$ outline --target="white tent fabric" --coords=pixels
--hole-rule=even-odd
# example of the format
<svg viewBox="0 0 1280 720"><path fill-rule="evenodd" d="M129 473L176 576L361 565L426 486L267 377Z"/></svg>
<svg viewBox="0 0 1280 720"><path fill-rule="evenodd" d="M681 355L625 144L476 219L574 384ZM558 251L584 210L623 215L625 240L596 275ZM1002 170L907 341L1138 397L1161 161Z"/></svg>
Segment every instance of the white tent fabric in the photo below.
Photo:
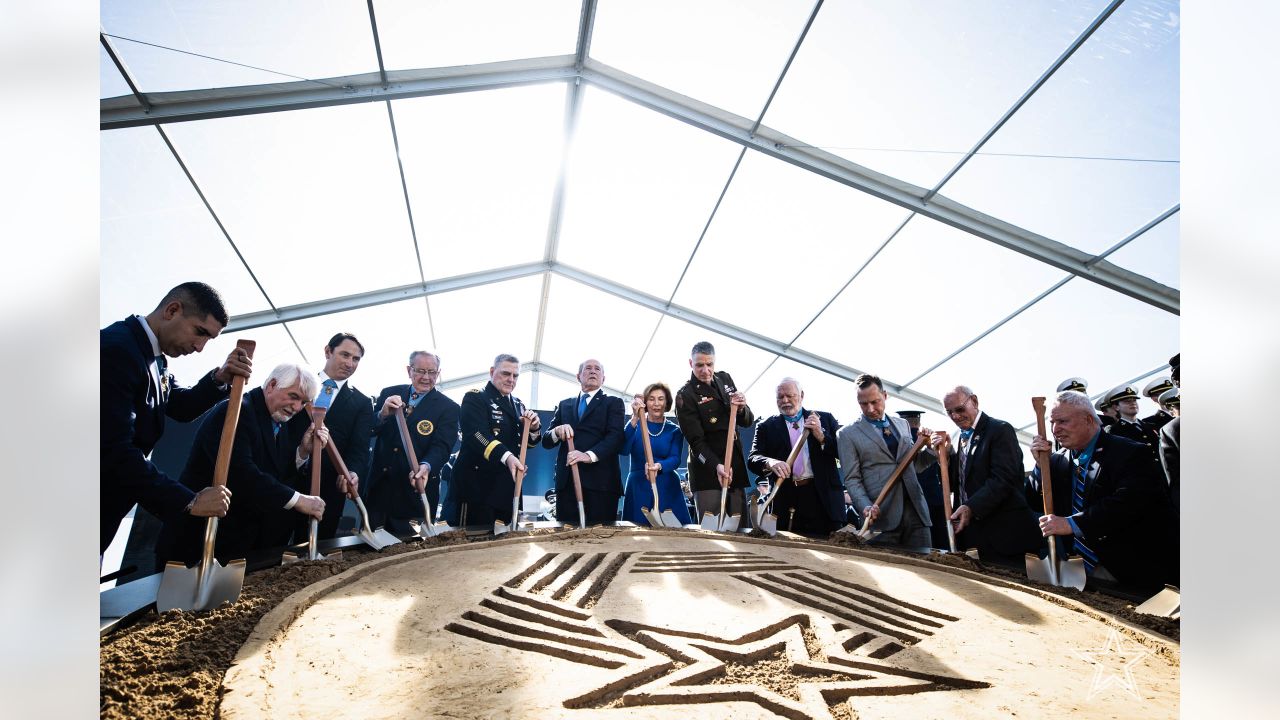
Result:
<svg viewBox="0 0 1280 720"><path fill-rule="evenodd" d="M203 354L172 362L180 380L215 365L240 335L257 339L260 371L286 360L322 364L324 341L337 330L356 333L368 349L353 382L368 393L402 381L409 351L435 348L443 358L444 385L453 397L481 384L495 354L509 352L527 362L517 393L541 409L574 391L571 377L587 356L604 362L608 387L628 395L653 382L684 383L690 345L707 338L759 413L772 413L774 385L784 375L802 380L809 404L850 422L859 415L851 378L860 371L878 373L891 387L891 410L924 408L926 426L950 428L938 400L957 383L974 387L986 412L1033 429L1030 402L1069 376L1085 376L1093 393L1156 376L1178 349L1178 3L1161 0L1057 2L750 1L326 2L180 4L105 0L102 6L101 324L151 309L168 287L196 278L220 289L234 318ZM984 236L991 228L1022 243L1019 250Z"/></svg>

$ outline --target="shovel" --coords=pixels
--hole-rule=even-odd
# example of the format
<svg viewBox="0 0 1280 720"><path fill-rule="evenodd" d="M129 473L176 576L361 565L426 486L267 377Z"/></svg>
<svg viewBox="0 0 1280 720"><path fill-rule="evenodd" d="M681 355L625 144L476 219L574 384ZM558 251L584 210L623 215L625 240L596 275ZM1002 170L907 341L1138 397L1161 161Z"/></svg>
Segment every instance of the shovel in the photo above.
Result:
<svg viewBox="0 0 1280 720"><path fill-rule="evenodd" d="M1170 585L1165 585L1164 589L1135 608L1136 612L1156 616L1176 619L1180 617L1180 593L1177 587Z"/></svg>
<svg viewBox="0 0 1280 720"><path fill-rule="evenodd" d="M353 493L354 497L361 519L361 523L357 530L358 536L369 546L375 550L379 550L402 542L392 534L381 527L375 530L371 529L368 513L358 493ZM330 441L325 448L339 475L350 477L350 474L334 443Z"/></svg>
<svg viewBox="0 0 1280 720"><path fill-rule="evenodd" d="M583 497L579 469L577 464L570 465L579 515L580 528L585 530L585 514ZM571 436L567 441L568 451L574 453L574 444Z"/></svg>
<svg viewBox="0 0 1280 720"><path fill-rule="evenodd" d="M941 486L944 514L944 521L946 526L950 552L958 552L956 542L954 525L951 520L953 510L952 506L949 473L949 444L939 449L938 459L941 481Z"/></svg>
<svg viewBox="0 0 1280 720"><path fill-rule="evenodd" d="M212 609L224 603L235 603L242 589L246 565L245 559L234 560L224 566L213 557L219 518L208 517L206 524L201 561L196 567L188 568L181 562L167 562L156 596L156 605L159 613L174 609L188 611L200 611ZM222 487L226 482L246 378L238 375L233 377L219 448L214 467L213 486ZM238 340L235 346L251 359L256 345L254 340Z"/></svg>
<svg viewBox="0 0 1280 720"><path fill-rule="evenodd" d="M310 494L314 496L320 496L321 480L321 448L318 430L322 427L327 408L316 407L312 404L312 418L314 430L311 457L311 473ZM282 556L282 564L304 560L324 560L328 559L337 560L341 558L341 551L336 551L327 556L321 554L318 550L318 519L311 517L309 523L308 544L306 557L296 556Z"/></svg>
<svg viewBox="0 0 1280 720"><path fill-rule="evenodd" d="M417 536L425 539L454 529L445 522L433 523L430 505L424 486L424 491L419 496L424 512L424 522L419 524L412 520L410 525L415 527ZM415 469L419 467L418 461L404 416L402 407L396 407L395 412L397 425L404 450L410 467Z"/></svg>
<svg viewBox="0 0 1280 720"><path fill-rule="evenodd" d="M906 456L900 461L878 495L873 504L878 507L884 500L888 493L907 467L927 441L927 437L922 434L913 445ZM872 521L869 512L862 525L855 534L864 541L869 541L880 535L882 531L872 531L870 528Z"/></svg>
<svg viewBox="0 0 1280 720"><path fill-rule="evenodd" d="M1056 536L1048 536L1048 556L1044 559L1033 553L1028 553L1024 556L1027 575L1030 580L1061 587L1073 587L1083 591L1087 577L1083 558L1076 556L1069 557L1064 563L1058 561ZM1042 498L1044 515L1053 515L1053 506L1049 457L1043 456L1036 460L1040 471ZM1045 397L1033 397L1032 402L1037 418L1037 432L1042 437L1047 437L1044 412Z"/></svg>
<svg viewBox="0 0 1280 720"><path fill-rule="evenodd" d="M648 464L653 464L652 449L647 427L647 419L642 415L638 421L639 429L641 430L646 463L646 474L650 483L653 495L653 509L641 506L641 511L652 527L664 527L666 523L659 506L659 494L656 484L656 473L651 473L647 468ZM674 520L674 514L669 512Z"/></svg>
<svg viewBox="0 0 1280 720"><path fill-rule="evenodd" d="M736 532L740 521L740 515L726 516L726 508L729 486L722 482L719 517L713 516L709 513L704 513L702 521L702 529L726 532ZM731 403L725 454L723 464L725 468L732 472L732 462L734 455L734 442L736 435L736 418L737 412Z"/></svg>
<svg viewBox="0 0 1280 720"><path fill-rule="evenodd" d="M495 519L494 530L495 537L518 529L518 516L521 497L522 482L526 471L518 470L515 476L515 481L512 510L512 519L509 526L500 520ZM526 417L522 421L521 444L519 460L523 466L527 458L528 436L531 420ZM578 492L579 506L581 512L581 493L580 488ZM577 480L577 470L575 466L574 471L575 483ZM570 440L568 449L572 450L572 441Z"/></svg>
<svg viewBox="0 0 1280 720"><path fill-rule="evenodd" d="M786 479L782 477L775 485L762 505L757 517L757 527L772 536L776 535L777 529L777 515L767 513ZM792 468L801 450L807 441L809 434L809 429L805 428L789 453L786 462L787 468Z"/></svg>

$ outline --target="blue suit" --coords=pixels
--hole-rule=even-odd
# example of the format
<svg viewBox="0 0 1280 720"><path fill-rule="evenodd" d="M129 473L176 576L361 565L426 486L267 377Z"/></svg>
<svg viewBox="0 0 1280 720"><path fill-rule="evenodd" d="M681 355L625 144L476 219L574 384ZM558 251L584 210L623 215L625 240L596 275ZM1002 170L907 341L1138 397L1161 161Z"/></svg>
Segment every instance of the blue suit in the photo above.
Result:
<svg viewBox="0 0 1280 720"><path fill-rule="evenodd" d="M227 395L228 389L219 387L210 371L193 388L179 388L169 375L167 392L158 386L149 369L154 357L151 344L138 318L132 316L102 329L100 335L100 551L105 551L115 534L120 522L136 502L164 521L181 514L194 497L193 492L159 470L147 457L163 435L166 416L181 422L191 422Z"/></svg>

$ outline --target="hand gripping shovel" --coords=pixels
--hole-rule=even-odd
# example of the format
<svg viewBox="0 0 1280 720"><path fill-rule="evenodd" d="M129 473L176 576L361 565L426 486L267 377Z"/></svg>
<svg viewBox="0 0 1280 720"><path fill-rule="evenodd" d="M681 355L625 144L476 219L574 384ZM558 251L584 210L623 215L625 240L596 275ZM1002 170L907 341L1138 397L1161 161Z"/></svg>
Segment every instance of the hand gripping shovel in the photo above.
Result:
<svg viewBox="0 0 1280 720"><path fill-rule="evenodd" d="M371 529L368 513L358 493L354 493L354 497L361 519L361 524L357 529L357 534L367 545L375 550L379 550L402 542L392 534L380 527L375 530ZM325 449L338 473L343 476L350 477L350 473L345 465L335 444L331 442L326 445Z"/></svg>
<svg viewBox="0 0 1280 720"><path fill-rule="evenodd" d="M1056 536L1048 536L1048 557L1040 558L1038 554L1028 553L1024 556L1027 575L1030 580L1061 587L1073 587L1083 591L1087 577L1083 558L1076 556L1069 557L1064 563L1058 561ZM1046 455L1036 458L1040 472L1043 509L1044 515L1053 515L1053 506L1049 459ZM1047 437L1044 411L1045 397L1033 397L1032 402L1037 418L1037 432L1042 437Z"/></svg>
<svg viewBox="0 0 1280 720"><path fill-rule="evenodd" d="M167 562L157 593L156 602L158 613L170 610L200 611L212 609L224 603L235 603L242 589L246 565L245 559L234 560L224 566L213 557L219 520L216 516L207 518L201 561L196 567L188 568L181 562ZM233 377L218 453L215 461L213 486L225 487L246 378L238 375ZM256 343L251 340L237 340L236 347L252 359Z"/></svg>
<svg viewBox="0 0 1280 720"><path fill-rule="evenodd" d="M895 468L892 474L878 495L874 503L877 507L882 503L893 486L902 474L907 466L914 458L927 441L927 437L922 434ZM880 535L882 531L872 531L870 528L872 521L869 514L864 519L861 527L855 534L864 541L869 541Z"/></svg>
<svg viewBox="0 0 1280 720"><path fill-rule="evenodd" d="M525 472L524 470L518 470L515 477L511 522L509 526L501 521L495 519L494 532L495 537L505 533L518 530L518 518L521 499L522 483ZM527 457L528 437L531 420L526 417L522 421L521 444L519 459L520 463L524 466ZM581 494L579 490L579 504L581 508ZM572 450L572 440L568 445ZM576 478L576 466L575 468L575 480Z"/></svg>
<svg viewBox="0 0 1280 720"><path fill-rule="evenodd" d="M434 523L432 519L430 503L425 490L418 494L424 511L424 522L410 521L411 526L414 527L418 536L425 539L454 529L445 522ZM402 407L395 407L395 413L397 426L405 454L411 469L415 469L419 467L418 461L404 416Z"/></svg>
<svg viewBox="0 0 1280 720"><path fill-rule="evenodd" d="M778 479L778 480L762 505L757 518L756 526L771 536L777 535L777 515L768 512L786 478ZM803 448L809 436L809 429L805 428L791 450L786 460L787 467L792 468L800 452Z"/></svg>
<svg viewBox="0 0 1280 720"><path fill-rule="evenodd" d="M726 532L736 532L740 521L740 515L733 515L726 517L726 508L729 486L721 480L722 487L719 516L713 516L709 513L704 513L702 521L702 529ZM736 435L736 422L737 410L730 404L730 410L726 448L723 463L724 467L732 472L732 461L734 457L734 442Z"/></svg>
<svg viewBox="0 0 1280 720"><path fill-rule="evenodd" d="M652 489L653 497L653 508L651 509L642 505L641 512L652 527L664 527L666 523L659 506L659 494L656 484L656 473L650 472L647 466L653 463L653 455L647 425L647 419L642 415L638 421L639 428L642 434L643 445L646 463L646 474ZM674 513L668 512L674 520ZM677 519L676 525L680 525Z"/></svg>
<svg viewBox="0 0 1280 720"><path fill-rule="evenodd" d="M579 515L580 529L586 529L584 504L579 469L576 463L569 466L571 471ZM573 439L570 437L567 442L569 452L574 452L574 446Z"/></svg>

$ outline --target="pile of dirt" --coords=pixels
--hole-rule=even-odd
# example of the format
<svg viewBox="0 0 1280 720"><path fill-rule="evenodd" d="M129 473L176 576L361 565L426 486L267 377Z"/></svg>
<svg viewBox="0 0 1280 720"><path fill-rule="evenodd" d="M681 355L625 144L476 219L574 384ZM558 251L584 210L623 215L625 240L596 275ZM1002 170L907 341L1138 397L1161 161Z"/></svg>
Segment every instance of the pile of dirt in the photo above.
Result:
<svg viewBox="0 0 1280 720"><path fill-rule="evenodd" d="M345 549L341 560L300 562L247 574L239 602L210 611L194 613L175 611L146 615L133 625L106 638L100 646L100 713L103 718L163 717L168 718L215 718L223 677L239 649L263 615L297 590L367 561L432 546L468 542L460 530L420 542L397 544L377 553L359 548Z"/></svg>

